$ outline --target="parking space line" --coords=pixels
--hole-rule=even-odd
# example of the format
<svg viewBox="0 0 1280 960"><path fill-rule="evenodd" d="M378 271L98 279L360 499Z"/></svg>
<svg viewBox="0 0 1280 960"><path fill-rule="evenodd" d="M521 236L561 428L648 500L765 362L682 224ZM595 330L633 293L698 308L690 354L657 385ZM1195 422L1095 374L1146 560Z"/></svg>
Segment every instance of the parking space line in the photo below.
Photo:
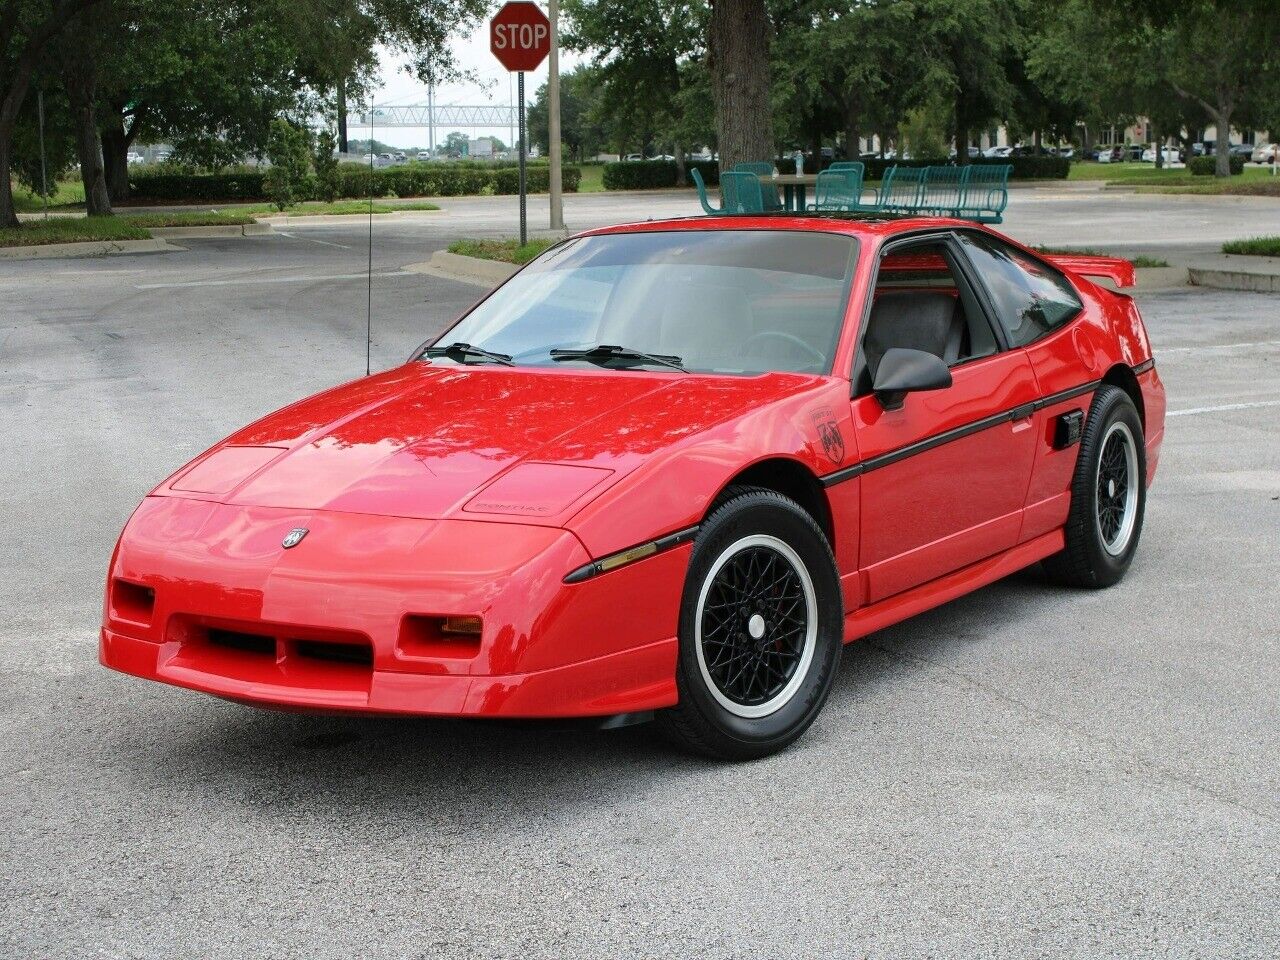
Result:
<svg viewBox="0 0 1280 960"><path fill-rule="evenodd" d="M1210 413L1267 407L1280 406L1280 399L1272 400L1228 404L1168 411L1166 417L1172 417Z"/></svg>
<svg viewBox="0 0 1280 960"><path fill-rule="evenodd" d="M1191 346L1163 348L1157 351L1158 355L1171 353L1194 352L1209 350L1221 350L1273 346L1280 345L1280 340L1260 341L1223 344L1210 344Z"/></svg>
<svg viewBox="0 0 1280 960"><path fill-rule="evenodd" d="M277 234L293 239L302 240L318 244L345 249L353 249L350 245L343 244L306 237L299 236L293 233L277 230Z"/></svg>

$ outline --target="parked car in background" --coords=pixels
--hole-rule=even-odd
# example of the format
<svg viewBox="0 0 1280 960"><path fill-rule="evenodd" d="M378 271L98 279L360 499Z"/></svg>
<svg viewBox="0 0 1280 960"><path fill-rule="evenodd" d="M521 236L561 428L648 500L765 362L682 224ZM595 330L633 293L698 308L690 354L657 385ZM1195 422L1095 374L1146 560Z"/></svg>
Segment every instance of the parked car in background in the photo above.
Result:
<svg viewBox="0 0 1280 960"><path fill-rule="evenodd" d="M1166 146L1162 148L1162 161L1167 164L1170 163L1181 162L1181 153L1179 149L1172 147ZM1154 163L1156 158L1156 150L1154 146L1148 148L1141 153L1141 161Z"/></svg>
<svg viewBox="0 0 1280 960"><path fill-rule="evenodd" d="M1119 146L1102 146L1097 148L1093 158L1098 162L1105 163L1119 162L1122 155L1122 148Z"/></svg>
<svg viewBox="0 0 1280 960"><path fill-rule="evenodd" d="M643 155L638 153L632 153L634 154L629 154L622 158L624 161L629 162L641 161L645 159Z"/></svg>
<svg viewBox="0 0 1280 960"><path fill-rule="evenodd" d="M130 165L140 164L144 159L142 155L131 150L127 155L127 163Z"/></svg>
<svg viewBox="0 0 1280 960"><path fill-rule="evenodd" d="M1230 156L1238 156L1244 158L1246 161L1250 159L1254 150L1254 146L1247 144L1232 144L1229 149Z"/></svg>
<svg viewBox="0 0 1280 960"><path fill-rule="evenodd" d="M1275 163L1280 162L1280 144L1272 143L1263 143L1255 146L1252 152L1251 158L1252 162L1259 163Z"/></svg>
<svg viewBox="0 0 1280 960"><path fill-rule="evenodd" d="M1065 146L1067 147L1053 148L1049 148L1053 151L1053 155L1066 159L1073 159L1076 155L1076 149L1072 146Z"/></svg>
<svg viewBox="0 0 1280 960"><path fill-rule="evenodd" d="M994 146L983 151L983 156L987 158L1006 158L1012 155L1014 148L1009 146Z"/></svg>

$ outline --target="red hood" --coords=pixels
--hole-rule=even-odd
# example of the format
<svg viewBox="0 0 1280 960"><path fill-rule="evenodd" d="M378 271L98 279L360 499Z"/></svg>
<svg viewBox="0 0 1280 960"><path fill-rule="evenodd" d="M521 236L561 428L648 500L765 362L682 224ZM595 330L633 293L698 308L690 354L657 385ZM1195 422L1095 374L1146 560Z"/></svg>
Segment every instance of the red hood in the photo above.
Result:
<svg viewBox="0 0 1280 960"><path fill-rule="evenodd" d="M342 386L289 406L238 432L161 487L156 493L215 500L232 504L329 510L432 519L457 513L503 515L546 522L582 504L660 450L715 425L822 382L815 377L781 374L752 377L682 376L643 372L513 369L485 366L463 368L414 363Z"/></svg>

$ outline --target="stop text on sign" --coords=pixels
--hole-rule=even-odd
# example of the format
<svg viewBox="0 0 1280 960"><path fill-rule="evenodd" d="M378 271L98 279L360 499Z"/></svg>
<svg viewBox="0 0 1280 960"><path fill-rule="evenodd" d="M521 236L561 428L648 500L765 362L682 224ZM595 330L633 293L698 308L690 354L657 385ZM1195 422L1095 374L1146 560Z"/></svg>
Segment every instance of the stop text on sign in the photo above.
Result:
<svg viewBox="0 0 1280 960"><path fill-rule="evenodd" d="M494 25L493 44L495 50L502 50L510 48L520 48L533 49L549 40L549 29L539 24L535 25L525 24L510 24L508 25Z"/></svg>
<svg viewBox="0 0 1280 960"><path fill-rule="evenodd" d="M500 9L490 23L491 51L508 71L531 71L537 68L550 53L551 41L551 25L549 19L536 4L525 0L512 0Z"/></svg>

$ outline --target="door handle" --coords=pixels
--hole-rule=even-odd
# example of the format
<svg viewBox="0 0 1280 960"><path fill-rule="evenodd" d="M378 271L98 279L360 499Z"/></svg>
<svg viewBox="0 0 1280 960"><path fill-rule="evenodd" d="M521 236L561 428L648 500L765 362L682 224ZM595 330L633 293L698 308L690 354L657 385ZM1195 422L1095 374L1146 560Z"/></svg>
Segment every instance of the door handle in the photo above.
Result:
<svg viewBox="0 0 1280 960"><path fill-rule="evenodd" d="M1015 423L1019 421L1029 419L1035 412L1035 403L1026 403L1011 410L1011 420Z"/></svg>

